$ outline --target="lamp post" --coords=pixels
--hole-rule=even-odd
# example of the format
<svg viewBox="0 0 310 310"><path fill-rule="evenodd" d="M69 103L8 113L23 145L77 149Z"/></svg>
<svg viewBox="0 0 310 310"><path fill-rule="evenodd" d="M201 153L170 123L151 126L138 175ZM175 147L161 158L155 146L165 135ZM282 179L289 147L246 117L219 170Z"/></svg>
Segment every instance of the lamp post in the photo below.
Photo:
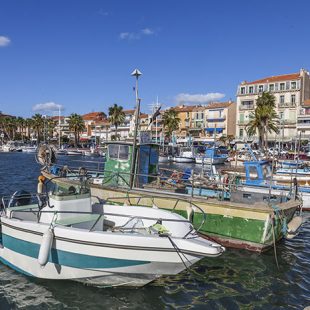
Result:
<svg viewBox="0 0 310 310"><path fill-rule="evenodd" d="M139 127L140 104L141 100L138 96L138 81L139 77L143 74L137 69L135 69L131 74L131 76L133 76L136 78L135 95L136 102L135 119L134 135L133 146L132 161L131 165L130 184L130 189L132 189L134 182L134 178L136 163L136 156L137 152L136 151L138 127Z"/></svg>

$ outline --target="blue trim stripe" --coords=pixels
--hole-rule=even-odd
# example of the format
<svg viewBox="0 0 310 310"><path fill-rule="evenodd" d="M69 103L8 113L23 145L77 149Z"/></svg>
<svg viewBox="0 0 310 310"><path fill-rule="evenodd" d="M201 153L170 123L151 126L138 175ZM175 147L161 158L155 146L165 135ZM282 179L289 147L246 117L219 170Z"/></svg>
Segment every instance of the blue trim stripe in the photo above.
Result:
<svg viewBox="0 0 310 310"><path fill-rule="evenodd" d="M130 266L141 265L151 263L147 261L121 259L102 257L80 254L61 250L57 250L53 247L49 256L48 262L56 264L76 268L84 269L91 268L99 268L103 269L110 268L126 267ZM37 259L39 254L40 244L38 244L26 241L4 234L2 234L3 242L3 246L11 250L20 254L25 255Z"/></svg>
<svg viewBox="0 0 310 310"><path fill-rule="evenodd" d="M33 275L16 266L12 264L6 260L4 258L0 257L0 261L4 264L11 268L12 269L18 272L27 276L33 277Z"/></svg>

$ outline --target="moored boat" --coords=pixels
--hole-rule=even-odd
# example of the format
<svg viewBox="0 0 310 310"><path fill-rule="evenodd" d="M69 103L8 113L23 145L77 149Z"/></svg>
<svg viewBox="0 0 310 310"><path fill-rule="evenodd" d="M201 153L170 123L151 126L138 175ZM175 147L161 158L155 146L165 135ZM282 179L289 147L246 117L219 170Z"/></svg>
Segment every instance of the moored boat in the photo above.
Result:
<svg viewBox="0 0 310 310"><path fill-rule="evenodd" d="M33 198L29 193L16 194L6 200L4 212L1 216L0 249L0 260L17 271L36 278L59 280L72 280L96 286L142 286L163 275L171 275L179 273L204 257L215 257L223 253L224 248L215 242L202 239L193 228L190 222L177 214L158 209L132 206L120 206L97 203L92 205L90 193L86 186L77 185L66 187L57 185L48 195L40 195L36 203L32 202Z"/></svg>

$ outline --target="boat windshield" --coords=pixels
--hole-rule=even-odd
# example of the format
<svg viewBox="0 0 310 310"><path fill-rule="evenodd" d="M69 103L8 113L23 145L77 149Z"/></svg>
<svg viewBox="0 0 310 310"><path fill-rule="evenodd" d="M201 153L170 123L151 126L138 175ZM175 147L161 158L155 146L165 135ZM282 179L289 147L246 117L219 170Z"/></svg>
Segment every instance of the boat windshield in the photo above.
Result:
<svg viewBox="0 0 310 310"><path fill-rule="evenodd" d="M75 195L88 194L90 193L90 189L89 186L79 184L75 185L63 184L54 183L50 193L55 196L71 196Z"/></svg>

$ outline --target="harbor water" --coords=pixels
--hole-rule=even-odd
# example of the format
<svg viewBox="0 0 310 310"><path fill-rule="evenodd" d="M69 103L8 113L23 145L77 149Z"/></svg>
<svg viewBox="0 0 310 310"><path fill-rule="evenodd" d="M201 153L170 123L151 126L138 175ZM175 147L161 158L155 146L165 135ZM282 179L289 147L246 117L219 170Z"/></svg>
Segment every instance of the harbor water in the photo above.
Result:
<svg viewBox="0 0 310 310"><path fill-rule="evenodd" d="M310 305L310 213L303 213L304 222L298 235L293 240L284 240L278 244L276 251L279 267L277 269L274 250L262 254L258 254L242 250L229 249L221 256L217 258L207 258L194 265L191 271L186 271L176 276L164 277L142 288L136 289L89 287L78 283L67 281L49 281L34 279L20 274L4 265L0 264L0 309L122 309L270 309L303 309ZM40 173L40 167L35 161L33 154L17 153L0 153L0 196L9 195L18 190L36 191L37 178Z"/></svg>

